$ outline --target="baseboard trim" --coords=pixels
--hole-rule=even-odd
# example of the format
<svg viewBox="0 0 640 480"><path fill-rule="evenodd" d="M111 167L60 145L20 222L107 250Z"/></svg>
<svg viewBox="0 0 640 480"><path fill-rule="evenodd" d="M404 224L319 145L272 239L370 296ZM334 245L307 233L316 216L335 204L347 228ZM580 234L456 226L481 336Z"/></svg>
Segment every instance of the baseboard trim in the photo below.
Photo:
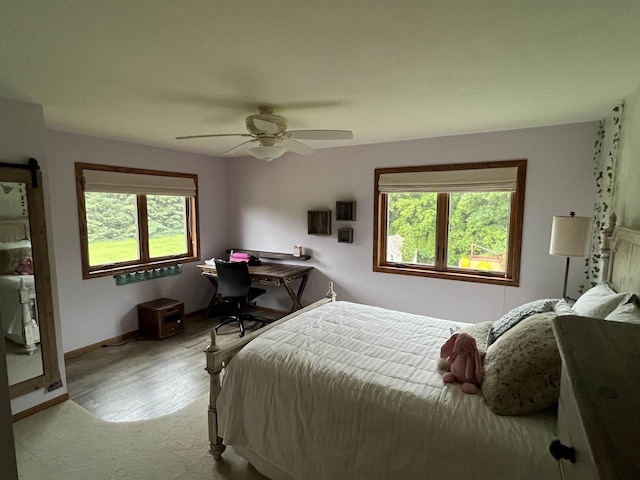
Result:
<svg viewBox="0 0 640 480"><path fill-rule="evenodd" d="M92 344L64 353L64 359L68 360L98 349L105 345L111 345L134 339L139 335L139 329L134 331L130 332L114 337Z"/></svg>
<svg viewBox="0 0 640 480"><path fill-rule="evenodd" d="M55 398L42 403L19 413L12 415L12 419L13 423L28 417L32 415L68 400L70 398L68 392Z"/></svg>
<svg viewBox="0 0 640 480"><path fill-rule="evenodd" d="M206 313L207 309L205 308L206 309L202 309L198 310L188 313L185 314L185 320L190 319L190 318L204 315Z"/></svg>
<svg viewBox="0 0 640 480"><path fill-rule="evenodd" d="M137 338L139 334L139 330L136 330L104 340L64 353L64 359L68 360L98 349L105 345L112 345ZM202 315L206 312L206 309L201 309L185 314L185 321L197 316Z"/></svg>

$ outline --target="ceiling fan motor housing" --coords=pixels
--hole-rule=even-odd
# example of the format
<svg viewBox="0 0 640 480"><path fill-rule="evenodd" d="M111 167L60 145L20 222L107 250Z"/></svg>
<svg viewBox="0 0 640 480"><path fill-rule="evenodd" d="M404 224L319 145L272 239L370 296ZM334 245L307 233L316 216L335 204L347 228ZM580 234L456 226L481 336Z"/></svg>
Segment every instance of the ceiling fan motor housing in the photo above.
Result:
<svg viewBox="0 0 640 480"><path fill-rule="evenodd" d="M287 121L285 117L272 114L264 114L256 114L246 117L245 121L247 129L252 135L259 136L269 136L280 137L287 131Z"/></svg>

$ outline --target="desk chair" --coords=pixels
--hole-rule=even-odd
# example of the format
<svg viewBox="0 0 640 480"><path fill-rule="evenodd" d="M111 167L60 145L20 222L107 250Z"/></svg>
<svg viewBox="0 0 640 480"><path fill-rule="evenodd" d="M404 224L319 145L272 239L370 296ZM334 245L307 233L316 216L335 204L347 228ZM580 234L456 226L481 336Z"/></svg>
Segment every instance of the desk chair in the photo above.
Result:
<svg viewBox="0 0 640 480"><path fill-rule="evenodd" d="M245 262L227 262L216 259L215 262L217 273L218 286L217 291L218 298L223 302L235 305L235 311L233 315L224 317L221 321L214 329L217 333L220 327L231 322L237 322L240 330L240 337L244 336L245 330L243 320L253 320L261 323L260 327L264 326L266 322L251 315L242 313L242 308L259 296L267 292L265 289L255 288L251 286L251 280L247 263Z"/></svg>

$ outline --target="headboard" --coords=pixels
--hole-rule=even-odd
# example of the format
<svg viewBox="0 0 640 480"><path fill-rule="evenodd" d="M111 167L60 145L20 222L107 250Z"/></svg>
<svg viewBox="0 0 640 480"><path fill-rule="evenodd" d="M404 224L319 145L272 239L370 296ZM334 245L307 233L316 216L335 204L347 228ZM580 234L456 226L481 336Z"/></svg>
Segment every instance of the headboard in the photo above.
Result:
<svg viewBox="0 0 640 480"><path fill-rule="evenodd" d="M640 296L640 231L616 225L616 217L613 213L610 217L609 227L603 233L600 266L600 280L610 282L617 292L630 292Z"/></svg>
<svg viewBox="0 0 640 480"><path fill-rule="evenodd" d="M0 218L0 242L17 242L30 239L29 223L28 219L24 218L4 219Z"/></svg>

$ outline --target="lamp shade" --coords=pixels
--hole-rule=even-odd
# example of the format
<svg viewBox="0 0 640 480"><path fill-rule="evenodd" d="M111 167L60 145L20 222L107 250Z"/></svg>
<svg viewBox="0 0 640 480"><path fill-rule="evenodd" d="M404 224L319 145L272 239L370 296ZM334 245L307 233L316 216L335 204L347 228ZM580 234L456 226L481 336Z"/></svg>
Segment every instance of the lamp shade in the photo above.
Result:
<svg viewBox="0 0 640 480"><path fill-rule="evenodd" d="M287 148L283 146L263 146L249 149L249 153L256 158L263 160L268 161L278 158L287 152Z"/></svg>
<svg viewBox="0 0 640 480"><path fill-rule="evenodd" d="M591 218L578 216L554 216L553 220L549 254L553 255L571 257L582 257L587 256L589 252L590 242Z"/></svg>

